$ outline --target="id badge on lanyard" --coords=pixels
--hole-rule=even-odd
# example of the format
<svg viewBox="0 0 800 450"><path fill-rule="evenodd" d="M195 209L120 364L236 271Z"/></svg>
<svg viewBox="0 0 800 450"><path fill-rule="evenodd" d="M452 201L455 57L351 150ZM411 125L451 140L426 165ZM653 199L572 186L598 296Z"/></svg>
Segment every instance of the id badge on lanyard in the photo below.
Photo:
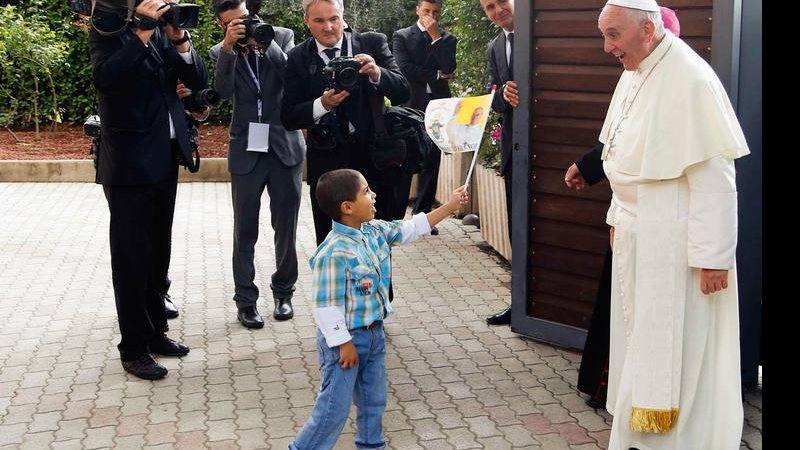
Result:
<svg viewBox="0 0 800 450"><path fill-rule="evenodd" d="M258 73L259 69L258 64L258 58L256 57L256 69L255 73L249 63L246 64L249 72L257 89L257 106L258 122L250 122L248 130L248 140L247 151L260 152L268 152L269 146L269 124L261 123L262 113L262 93Z"/></svg>

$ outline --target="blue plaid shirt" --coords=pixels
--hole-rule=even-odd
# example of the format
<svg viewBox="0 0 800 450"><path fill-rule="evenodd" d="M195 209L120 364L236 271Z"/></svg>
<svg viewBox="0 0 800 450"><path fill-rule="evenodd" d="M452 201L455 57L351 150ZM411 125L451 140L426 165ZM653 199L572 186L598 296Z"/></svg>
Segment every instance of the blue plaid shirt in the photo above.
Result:
<svg viewBox="0 0 800 450"><path fill-rule="evenodd" d="M391 276L391 246L403 242L403 220L390 221L373 220L362 224L360 231L334 221L332 230L310 259L313 278L312 296L314 307L319 308L335 306L344 307L346 325L349 330L370 325L374 321L383 320L392 310L388 295Z"/></svg>

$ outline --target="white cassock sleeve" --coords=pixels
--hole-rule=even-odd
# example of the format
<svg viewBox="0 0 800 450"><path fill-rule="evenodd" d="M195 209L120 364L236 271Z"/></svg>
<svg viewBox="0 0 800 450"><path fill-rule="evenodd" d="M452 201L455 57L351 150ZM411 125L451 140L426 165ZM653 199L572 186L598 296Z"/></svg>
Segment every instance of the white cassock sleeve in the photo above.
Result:
<svg viewBox="0 0 800 450"><path fill-rule="evenodd" d="M347 328L344 312L344 306L330 306L314 308L312 312L317 325L320 330L325 337L326 343L330 348L335 347L351 340L352 338Z"/></svg>
<svg viewBox="0 0 800 450"><path fill-rule="evenodd" d="M727 270L734 267L738 225L737 210L737 196L735 180L735 168L733 160L719 156L688 167L685 172L690 189L688 227L688 262L690 267Z"/></svg>

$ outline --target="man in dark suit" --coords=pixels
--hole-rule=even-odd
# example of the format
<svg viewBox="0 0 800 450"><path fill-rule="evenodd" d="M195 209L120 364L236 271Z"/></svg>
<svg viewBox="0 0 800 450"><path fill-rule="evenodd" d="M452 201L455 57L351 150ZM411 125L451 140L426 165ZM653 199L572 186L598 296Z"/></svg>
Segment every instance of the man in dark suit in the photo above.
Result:
<svg viewBox="0 0 800 450"><path fill-rule="evenodd" d="M503 30L488 45L486 55L490 79L490 85L496 85L498 90L492 104L492 109L501 115L500 121L502 129L501 134L501 174L504 178L506 191L509 239L511 239L512 205L512 154L513 124L513 110L519 103L517 85L514 80L513 71L514 13L514 0L480 0L482 6L487 17ZM487 324L492 325L509 324L511 320L511 306L500 312L486 318Z"/></svg>
<svg viewBox="0 0 800 450"><path fill-rule="evenodd" d="M430 100L451 97L449 82L456 68L456 52L457 38L448 32L439 28L438 23L441 13L443 0L418 0L416 10L418 21L409 27L395 31L393 38L393 52L401 71L411 84L411 98L406 106L424 111ZM434 203L441 155L437 148L433 146L436 151L429 152L425 159L423 169L418 175L417 196L412 213L430 212ZM438 230L434 226L430 234L438 234Z"/></svg>
<svg viewBox="0 0 800 450"><path fill-rule="evenodd" d="M231 173L231 186L234 217L233 273L235 286L234 300L238 308L237 318L247 328L261 328L265 323L255 307L260 292L255 283L254 249L258 238L261 197L266 186L270 201L271 222L274 232L276 270L272 275L270 287L274 298L273 317L277 320L287 320L293 317L292 298L298 274L298 263L295 243L301 194L302 162L305 156L305 145L300 131L287 131L280 120L280 103L283 93L286 52L294 47L293 32L286 28L274 27L274 39L265 46L251 38L239 43L245 36L245 26L242 22L249 12L243 0L215 0L213 6L217 23L225 32L224 40L213 47L209 53L216 67L215 88L222 98L233 97L233 113L230 126L230 140L228 148L228 166Z"/></svg>
<svg viewBox="0 0 800 450"><path fill-rule="evenodd" d="M121 338L119 348L123 368L137 377L148 379L161 379L167 374L167 369L155 361L150 355L182 356L189 352L189 348L166 337L163 331L166 324L164 304L159 292L163 292L169 261L169 247L174 210L179 158L187 165L192 165L192 154L182 105L176 93L177 78L192 89L201 89L207 86L207 73L203 62L193 49L188 32L171 25L160 24L158 20L168 8L163 0L143 0L135 9L134 26L115 36L103 36L94 29L90 31L89 46L101 121L101 141L96 182L102 183L110 212L110 245L113 283Z"/></svg>
<svg viewBox="0 0 800 450"><path fill-rule="evenodd" d="M385 35L373 32L359 33L345 27L343 19L343 7L340 0L303 0L304 20L313 36L289 51L286 71L284 93L281 110L281 120L288 130L308 129L307 180L311 189L311 200L317 243L321 243L331 229L331 219L319 207L315 194L317 180L325 172L340 168L350 168L361 171L376 194L376 218L383 218L397 207L392 203L395 180L375 169L370 160L368 148L374 127L369 102L371 97L377 97L381 103L385 95L394 104L402 104L409 99L409 84L401 73L388 47ZM341 90L330 88L330 82L321 71L331 59L342 55L353 56L360 64L360 76L355 89Z"/></svg>

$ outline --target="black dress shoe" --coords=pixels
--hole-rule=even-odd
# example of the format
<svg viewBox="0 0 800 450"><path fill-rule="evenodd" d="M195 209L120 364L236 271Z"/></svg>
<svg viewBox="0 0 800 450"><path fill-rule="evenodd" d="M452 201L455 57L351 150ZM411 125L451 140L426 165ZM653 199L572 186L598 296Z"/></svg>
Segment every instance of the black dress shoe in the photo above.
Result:
<svg viewBox="0 0 800 450"><path fill-rule="evenodd" d="M432 226L431 229L430 234L435 236L438 235L439 235L439 230L436 226Z"/></svg>
<svg viewBox="0 0 800 450"><path fill-rule="evenodd" d="M291 298L275 298L275 308L273 313L273 317L277 320L281 321L291 319L293 316L293 308L291 302Z"/></svg>
<svg viewBox="0 0 800 450"><path fill-rule="evenodd" d="M594 409L605 409L605 403L593 397L590 397L590 398L586 400L586 405Z"/></svg>
<svg viewBox="0 0 800 450"><path fill-rule="evenodd" d="M165 311L167 319L171 319L179 317L179 312L177 308L172 301L170 295L166 293L162 294L161 295L164 303Z"/></svg>
<svg viewBox="0 0 800 450"><path fill-rule="evenodd" d="M485 320L488 325L505 325L510 324L511 320L511 308L510 306L501 312L491 316L487 317Z"/></svg>
<svg viewBox="0 0 800 450"><path fill-rule="evenodd" d="M264 322L262 318L258 312L255 305L250 306L238 307L237 319L246 327L249 328L261 328L264 326Z"/></svg>
<svg viewBox="0 0 800 450"><path fill-rule="evenodd" d="M163 335L150 343L149 346L150 352L154 354L166 356L183 356L189 353L190 349L189 347L183 344L176 342L164 335Z"/></svg>
<svg viewBox="0 0 800 450"><path fill-rule="evenodd" d="M152 380L162 379L167 375L168 371L165 367L159 364L148 354L137 359L128 361L122 361L122 365L125 371L135 376L143 379Z"/></svg>

